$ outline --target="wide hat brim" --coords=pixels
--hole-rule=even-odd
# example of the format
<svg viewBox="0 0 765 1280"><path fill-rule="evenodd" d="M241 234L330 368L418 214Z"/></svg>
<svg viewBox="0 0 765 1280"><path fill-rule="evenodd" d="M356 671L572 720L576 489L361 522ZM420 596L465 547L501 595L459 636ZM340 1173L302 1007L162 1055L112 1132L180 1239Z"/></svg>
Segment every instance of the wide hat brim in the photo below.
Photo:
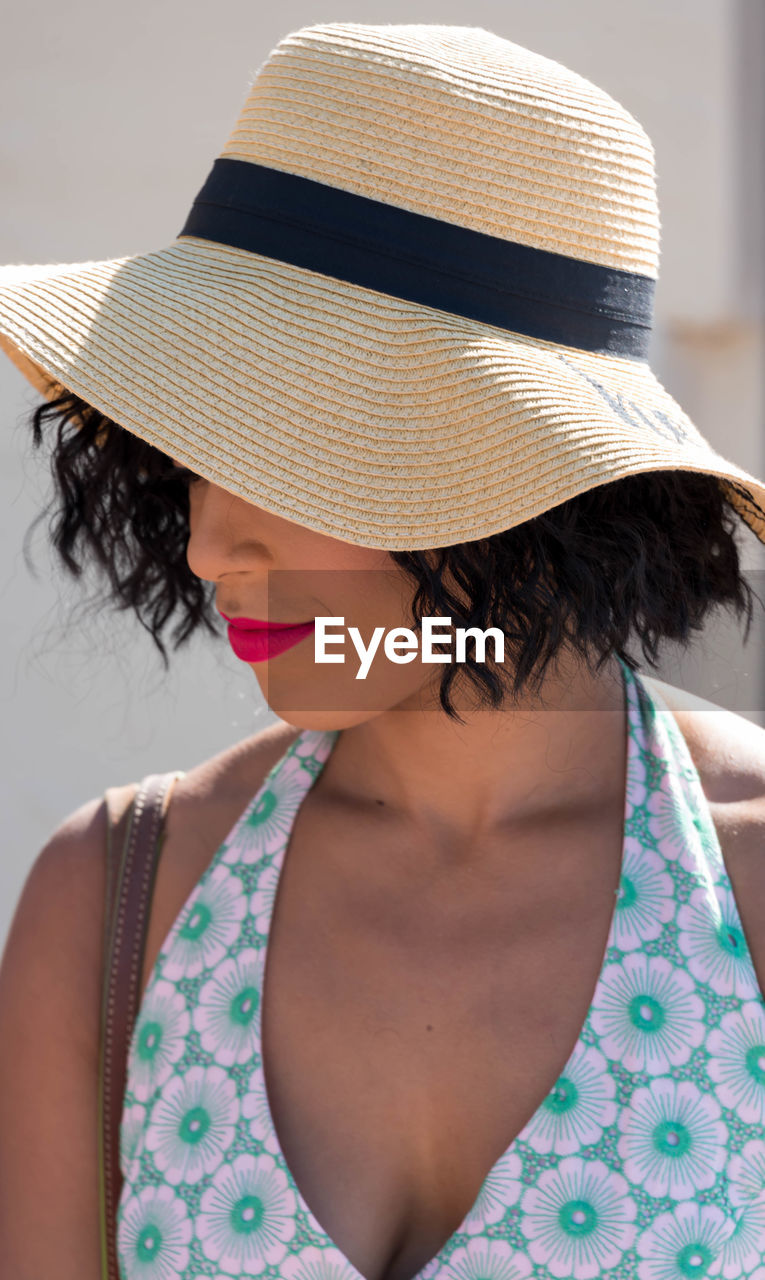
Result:
<svg viewBox="0 0 765 1280"><path fill-rule="evenodd" d="M157 252L75 265L15 266L0 269L0 346L45 397L72 391L115 422L233 494L300 525L353 544L392 550L424 549L479 539L519 524L595 486L647 471L679 469L717 475L741 518L765 543L765 484L715 451L657 379L647 362L551 343L408 301L254 253L184 236Z"/></svg>

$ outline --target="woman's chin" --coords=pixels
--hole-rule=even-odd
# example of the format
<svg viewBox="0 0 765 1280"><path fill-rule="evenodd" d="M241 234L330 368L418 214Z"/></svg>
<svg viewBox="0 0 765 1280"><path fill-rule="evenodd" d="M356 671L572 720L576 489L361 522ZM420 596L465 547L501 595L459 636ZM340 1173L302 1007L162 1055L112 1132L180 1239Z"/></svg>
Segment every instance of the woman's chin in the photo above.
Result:
<svg viewBox="0 0 765 1280"><path fill-rule="evenodd" d="M392 710L411 711L438 707L437 687L430 687L442 671L411 663L389 662L381 657L363 677L359 673L361 669L358 661L318 663L312 661L304 644L299 644L267 661L250 664L264 699L272 711L283 721L299 729L328 731L348 729L373 720Z"/></svg>
<svg viewBox="0 0 765 1280"><path fill-rule="evenodd" d="M379 712L359 712L335 710L302 710L294 707L284 708L269 703L270 708L281 720L300 730L328 732L348 729L374 718Z"/></svg>
<svg viewBox="0 0 765 1280"><path fill-rule="evenodd" d="M272 662L260 664L252 664L262 695L272 712L282 720L298 729L332 731L347 729L369 721L394 708L406 708L412 697L412 689L399 677L398 681L371 680L367 682L337 678L337 666L327 679L326 668L317 675L317 671L292 673Z"/></svg>

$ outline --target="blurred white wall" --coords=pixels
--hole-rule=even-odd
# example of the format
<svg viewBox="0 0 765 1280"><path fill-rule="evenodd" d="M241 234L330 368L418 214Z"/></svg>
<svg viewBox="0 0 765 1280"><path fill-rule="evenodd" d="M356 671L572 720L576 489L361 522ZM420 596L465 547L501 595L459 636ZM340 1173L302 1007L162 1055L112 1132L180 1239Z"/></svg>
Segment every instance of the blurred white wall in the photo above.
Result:
<svg viewBox="0 0 765 1280"><path fill-rule="evenodd" d="M237 117L250 77L284 33L319 21L436 22L479 25L559 60L611 92L642 122L656 146L662 218L662 261L652 366L716 448L757 475L765 474L763 418L763 159L765 148L761 79L765 9L759 0L476 0L302 1L264 7L238 0L132 0L129 5L111 0L40 1L5 9L0 58L0 262L84 261L158 248L177 235L193 198ZM28 867L47 836L68 812L106 787L156 771L189 767L271 720L250 671L236 660L225 643L203 641L176 655L165 678L147 635L128 619L114 615L60 629L78 588L65 584L50 563L42 527L31 541L39 577L30 577L22 553L24 534L48 492L44 463L32 455L24 419L36 397L6 360L0 364L0 640L1 796L5 835L0 860L0 946ZM663 669L664 677L710 696L719 683L719 702L763 722L762 627L744 649L740 630L728 622L704 637L690 661ZM765 596L765 559L754 535L744 532L742 546L751 582Z"/></svg>

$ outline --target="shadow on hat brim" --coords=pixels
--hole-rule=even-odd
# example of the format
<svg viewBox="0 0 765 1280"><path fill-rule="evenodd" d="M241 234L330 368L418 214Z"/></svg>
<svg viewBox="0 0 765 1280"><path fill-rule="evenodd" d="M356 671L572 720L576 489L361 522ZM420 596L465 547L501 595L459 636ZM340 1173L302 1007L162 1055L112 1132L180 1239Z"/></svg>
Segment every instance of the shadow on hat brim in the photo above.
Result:
<svg viewBox="0 0 765 1280"><path fill-rule="evenodd" d="M417 304L266 257L185 236L160 251L105 262L0 268L0 346L35 388L48 400L69 389L122 426L213 482L268 511L345 542L391 550L419 549L475 540L521 523L592 487L647 470L682 469L718 475L741 518L765 543L765 485L711 448L644 361L559 346Z"/></svg>

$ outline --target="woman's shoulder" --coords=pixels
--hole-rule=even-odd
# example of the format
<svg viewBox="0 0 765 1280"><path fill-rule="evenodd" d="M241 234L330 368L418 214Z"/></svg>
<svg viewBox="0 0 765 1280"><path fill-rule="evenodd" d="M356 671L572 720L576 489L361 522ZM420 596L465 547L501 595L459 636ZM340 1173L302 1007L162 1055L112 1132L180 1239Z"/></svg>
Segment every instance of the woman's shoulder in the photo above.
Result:
<svg viewBox="0 0 765 1280"><path fill-rule="evenodd" d="M179 913L219 847L256 793L269 771L283 755L300 730L279 720L188 770L174 785L164 825L165 836L158 865L150 910L140 990L142 994L162 945Z"/></svg>
<svg viewBox="0 0 765 1280"><path fill-rule="evenodd" d="M237 742L187 770L173 785L164 823L165 834L154 893L164 899L166 890L170 892L171 901L186 888L187 892L178 904L179 908L212 856L256 793L267 774L283 755L299 732L295 727L277 719L255 734Z"/></svg>
<svg viewBox="0 0 765 1280"><path fill-rule="evenodd" d="M69 1012L74 1034L93 1049L92 1009L98 1009L105 886L106 811L102 794L83 803L63 819L34 858L13 915L0 969L0 1007L3 983L19 995L55 971L57 986L63 984L71 994L73 1006ZM165 833L151 905L147 941L147 960L153 964L153 955L205 867L272 767L299 731L280 720L197 764L175 783L165 821ZM132 798L135 782L113 784L124 803Z"/></svg>
<svg viewBox="0 0 765 1280"><path fill-rule="evenodd" d="M749 802L765 804L765 728L746 717L681 688L643 674L642 679L657 690L668 706L685 740L699 775L705 795L711 805L722 806Z"/></svg>
<svg viewBox="0 0 765 1280"><path fill-rule="evenodd" d="M765 993L765 729L747 718L674 686L653 680L681 730L698 773L718 838L724 862L761 989Z"/></svg>
<svg viewBox="0 0 765 1280"><path fill-rule="evenodd" d="M279 719L188 769L174 784L165 820L166 840L181 831L212 830L230 814L237 816L237 806L245 807L270 769L287 749L299 730ZM33 863L28 879L59 878L48 874L48 867L65 867L68 872L83 875L90 864L102 862L106 835L106 812L103 793L88 800L69 813L53 831ZM114 782L109 789L114 794L116 814L133 798L136 782Z"/></svg>
<svg viewBox="0 0 765 1280"><path fill-rule="evenodd" d="M196 817L205 817L218 805L227 810L240 804L243 808L252 797L265 776L284 753L300 731L282 720L275 720L256 733L235 743L186 771L174 784L169 814L183 812Z"/></svg>

